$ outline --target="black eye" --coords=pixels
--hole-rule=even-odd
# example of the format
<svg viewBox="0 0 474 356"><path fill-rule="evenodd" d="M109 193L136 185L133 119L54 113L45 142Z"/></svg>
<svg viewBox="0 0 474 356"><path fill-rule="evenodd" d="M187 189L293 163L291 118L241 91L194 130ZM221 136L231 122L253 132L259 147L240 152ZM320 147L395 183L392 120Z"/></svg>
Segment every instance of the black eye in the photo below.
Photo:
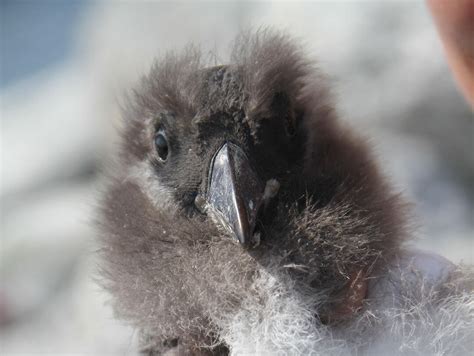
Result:
<svg viewBox="0 0 474 356"><path fill-rule="evenodd" d="M155 135L154 144L155 142L155 147L159 157L163 162L167 160L169 148L168 150L168 143L165 135L163 132L159 132Z"/></svg>

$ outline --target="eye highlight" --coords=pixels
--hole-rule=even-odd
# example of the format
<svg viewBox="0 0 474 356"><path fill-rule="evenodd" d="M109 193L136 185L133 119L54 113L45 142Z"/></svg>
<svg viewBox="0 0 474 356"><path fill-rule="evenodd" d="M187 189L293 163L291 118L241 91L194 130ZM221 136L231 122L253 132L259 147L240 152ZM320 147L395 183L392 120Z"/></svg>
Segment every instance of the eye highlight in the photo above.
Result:
<svg viewBox="0 0 474 356"><path fill-rule="evenodd" d="M157 152L159 159L164 163L167 159L169 151L168 142L165 133L161 131L159 131L155 136L154 140L155 148Z"/></svg>

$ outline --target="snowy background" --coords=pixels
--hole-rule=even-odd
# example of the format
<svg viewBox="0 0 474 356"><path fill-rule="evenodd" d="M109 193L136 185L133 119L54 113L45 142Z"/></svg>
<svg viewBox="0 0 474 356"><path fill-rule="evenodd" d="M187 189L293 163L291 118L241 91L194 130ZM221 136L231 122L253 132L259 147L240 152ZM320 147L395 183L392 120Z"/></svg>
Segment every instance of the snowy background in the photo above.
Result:
<svg viewBox="0 0 474 356"><path fill-rule="evenodd" d="M0 290L0 354L133 354L136 336L132 330L114 320L105 295L93 282L95 237L91 228L96 192L100 183L99 168L114 149L116 128L119 123L119 106L124 94L148 68L154 57L170 49L178 49L190 42L199 42L206 51L218 54L225 61L230 42L239 29L268 25L287 30L300 39L332 79L341 117L371 139L385 171L414 204L419 223L417 246L443 254L454 261L473 262L474 176L474 116L456 89L444 57L441 44L424 3L412 1L268 3L256 2L184 2L176 4L129 1L1 1L0 57L1 71L0 94L1 133Z"/></svg>

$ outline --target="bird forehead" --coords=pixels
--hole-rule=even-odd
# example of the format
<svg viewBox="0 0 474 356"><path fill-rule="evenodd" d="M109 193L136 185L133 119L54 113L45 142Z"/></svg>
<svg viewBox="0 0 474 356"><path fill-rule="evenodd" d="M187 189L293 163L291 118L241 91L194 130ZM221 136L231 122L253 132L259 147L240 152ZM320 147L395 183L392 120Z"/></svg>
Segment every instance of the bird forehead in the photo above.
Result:
<svg viewBox="0 0 474 356"><path fill-rule="evenodd" d="M217 65L219 66L209 67L202 70L202 76L203 82L207 87L210 96L215 93L219 94L226 93L224 94L235 93L239 93L242 88L242 78L241 71L239 66L233 65Z"/></svg>
<svg viewBox="0 0 474 356"><path fill-rule="evenodd" d="M200 75L201 84L199 88L197 114L196 116L197 120L201 120L205 117L208 117L219 112L230 113L237 111L241 111L245 102L241 69L237 66L227 65L221 65L201 70Z"/></svg>

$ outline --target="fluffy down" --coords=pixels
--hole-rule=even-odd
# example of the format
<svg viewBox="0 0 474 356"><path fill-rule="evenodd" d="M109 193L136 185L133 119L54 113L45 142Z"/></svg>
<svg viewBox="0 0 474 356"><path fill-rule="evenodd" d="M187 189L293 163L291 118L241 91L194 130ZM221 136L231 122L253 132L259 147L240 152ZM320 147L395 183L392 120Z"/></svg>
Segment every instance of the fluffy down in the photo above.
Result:
<svg viewBox="0 0 474 356"><path fill-rule="evenodd" d="M473 318L472 273L452 267L444 278L430 279L426 270L416 268L406 261L410 254L401 248L408 235L406 206L380 173L365 141L338 122L325 82L314 63L306 59L301 48L288 36L270 31L261 31L255 34L244 34L236 41L229 65L210 68L197 49L190 48L181 55L171 54L156 63L132 95L126 110L119 155L108 174L110 178L100 204L98 227L102 246L101 281L110 293L117 316L126 320L141 332L143 351L152 354L211 354L326 355L385 354L460 355L472 349ZM280 188L269 222L264 223L264 238L256 249L246 251L210 221L193 210L193 198L206 180L206 168L222 137L228 137L252 153L264 182L277 176ZM349 276L355 271L363 271L369 280L369 293L360 311L343 320L328 324L323 317L332 311L338 291L347 287ZM170 125L171 157L166 167L157 163L152 141L158 121L164 119Z"/></svg>

